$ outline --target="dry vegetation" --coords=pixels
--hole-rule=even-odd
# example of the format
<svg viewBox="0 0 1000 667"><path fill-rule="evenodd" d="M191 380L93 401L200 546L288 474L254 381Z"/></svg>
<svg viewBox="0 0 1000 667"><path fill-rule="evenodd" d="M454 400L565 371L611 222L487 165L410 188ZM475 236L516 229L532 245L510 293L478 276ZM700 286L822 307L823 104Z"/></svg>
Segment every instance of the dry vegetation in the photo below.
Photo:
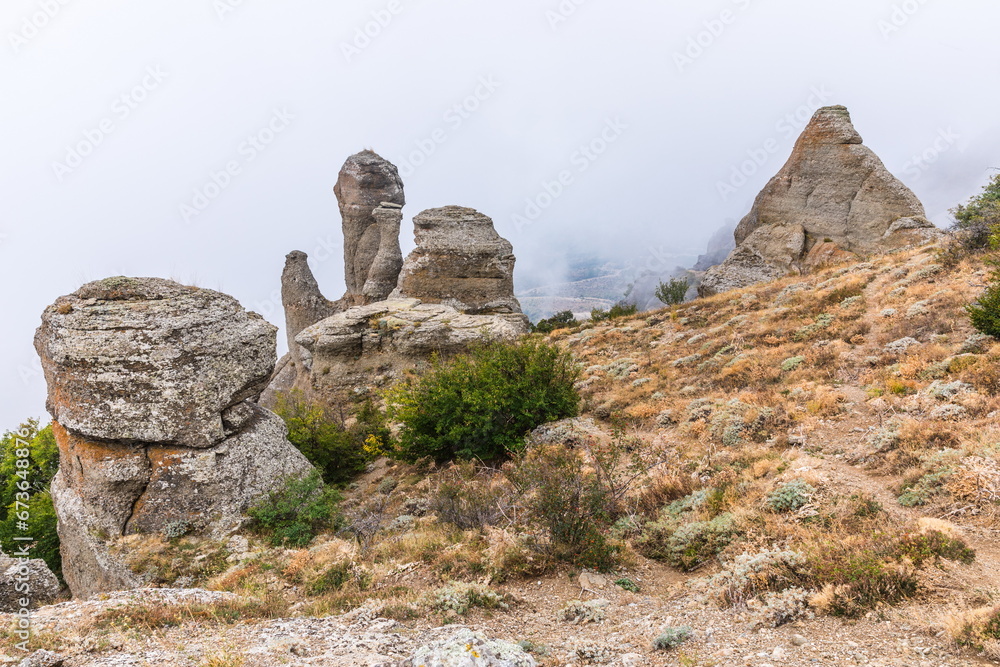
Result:
<svg viewBox="0 0 1000 667"><path fill-rule="evenodd" d="M464 464L438 466L380 461L346 490L341 529L321 535L306 549L276 549L252 538L249 543L131 537L121 550L153 586L197 586L241 595L242 608L125 609L95 621L98 627L137 627L152 631L188 620L225 624L237 616L267 618L280 614L320 616L342 613L375 599L383 617L423 624L515 613L525 602L521 591L535 579L603 569L624 582L650 568L670 568L686 585L646 595L691 596L702 604L749 614L755 627L774 627L821 615L877 618L893 605L932 604L926 626L947 631L957 644L1000 658L1000 582L994 572L999 556L982 537L999 528L1000 343L974 333L962 309L983 289L985 270L974 258L945 269L932 249L924 249L715 296L657 312L554 332L547 338L573 352L582 367L583 418L538 432L527 456L495 470ZM570 506L545 480L574 497ZM242 663L220 654L217 665Z"/></svg>

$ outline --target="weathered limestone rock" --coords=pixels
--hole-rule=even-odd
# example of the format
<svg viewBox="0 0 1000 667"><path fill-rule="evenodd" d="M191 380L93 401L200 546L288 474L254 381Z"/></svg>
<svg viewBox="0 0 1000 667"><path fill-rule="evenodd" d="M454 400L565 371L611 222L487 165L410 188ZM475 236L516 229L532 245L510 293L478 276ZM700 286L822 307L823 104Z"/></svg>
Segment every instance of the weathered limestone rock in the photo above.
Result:
<svg viewBox="0 0 1000 667"><path fill-rule="evenodd" d="M222 416L227 408L260 395L275 364L275 328L256 314L245 311L233 297L156 278L116 278L90 283L47 308L34 340L49 388L47 409L66 428L99 439L209 447L236 430L224 427Z"/></svg>
<svg viewBox="0 0 1000 667"><path fill-rule="evenodd" d="M302 251L293 251L286 256L286 261L281 280L281 292L285 318L288 345L293 361L298 361L298 352L294 342L296 336L303 330L321 320L334 314L340 310L335 304L324 297L308 264L308 256Z"/></svg>
<svg viewBox="0 0 1000 667"><path fill-rule="evenodd" d="M347 289L344 300L348 306L384 299L395 285L399 269L393 259L397 254L401 258L398 240L398 224L394 232L390 215L384 218L385 224L375 214L375 210L387 204L402 207L405 203L403 184L396 167L372 151L366 150L352 156L344 164L334 189L338 200L343 223L345 262L345 278Z"/></svg>
<svg viewBox="0 0 1000 667"><path fill-rule="evenodd" d="M63 589L56 576L42 559L31 559L23 560L0 553L0 613L17 613L22 607L21 601L28 600L28 608L34 608L53 602Z"/></svg>
<svg viewBox="0 0 1000 667"><path fill-rule="evenodd" d="M414 219L416 248L405 260L395 295L419 299L425 303L438 303L451 306L464 313L477 314L496 313L500 314L521 313L521 307L514 295L513 274L515 260L511 243L498 235L490 218L470 208L450 206L421 212Z"/></svg>
<svg viewBox="0 0 1000 667"><path fill-rule="evenodd" d="M450 306L441 304L426 304L416 299L394 299L352 308L309 327L297 337L296 342L308 350L311 390L328 401L334 401L346 392L362 393L375 386L385 385L400 377L403 372L424 362L434 353L453 353L465 350L474 342L486 339L512 340L528 332L528 324L522 314L471 315L462 313Z"/></svg>
<svg viewBox="0 0 1000 667"><path fill-rule="evenodd" d="M399 237L402 218L402 211L400 206L386 202L372 211L379 229L380 245L374 258L362 291L364 298L370 302L381 301L388 297L395 287L403 264L403 259L399 244Z"/></svg>
<svg viewBox="0 0 1000 667"><path fill-rule="evenodd" d="M274 365L275 329L228 296L153 278L113 278L89 284L46 309L35 340L49 386L49 408L60 453L60 467L52 485L66 582L75 596L138 586L142 582L108 550L108 543L123 535L161 531L170 524L180 524L203 534L220 536L240 526L246 509L289 476L306 474L313 467L287 440L284 424L278 417L252 403Z"/></svg>
<svg viewBox="0 0 1000 667"><path fill-rule="evenodd" d="M736 250L720 265L708 271L698 292L705 296L808 269L822 259L821 255L847 257L844 253L862 254L883 252L929 241L940 233L926 220L923 206L914 194L888 171L876 155L863 144L846 108L836 105L818 110L796 144L788 161L759 194L750 212L739 224L735 232ZM788 242L800 228L804 234L804 242L796 255ZM840 252L828 247L807 261L810 252L820 243L834 244Z"/></svg>

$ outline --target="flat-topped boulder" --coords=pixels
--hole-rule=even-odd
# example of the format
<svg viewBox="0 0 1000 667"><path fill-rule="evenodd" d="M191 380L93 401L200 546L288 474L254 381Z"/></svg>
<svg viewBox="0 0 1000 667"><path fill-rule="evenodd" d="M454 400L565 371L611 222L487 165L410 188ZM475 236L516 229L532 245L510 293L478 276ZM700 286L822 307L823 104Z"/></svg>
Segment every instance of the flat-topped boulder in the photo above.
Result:
<svg viewBox="0 0 1000 667"><path fill-rule="evenodd" d="M361 393L372 387L386 385L399 378L404 371L424 363L435 353L447 354L461 352L476 342L484 340L512 340L528 332L530 326L522 314L500 314L478 315L463 313L448 305L423 303L420 299L393 298L382 302L355 307L326 319L301 332L295 341L308 352L307 364L312 382L311 390L331 401L346 391Z"/></svg>
<svg viewBox="0 0 1000 667"><path fill-rule="evenodd" d="M224 416L229 408L260 395L274 366L276 354L276 328L255 313L246 311L235 298L210 290L184 286L164 279L116 277L89 283L72 294L60 298L45 311L34 341L49 388L47 407L53 418L66 428L94 438L208 448L226 438L235 429L226 426Z"/></svg>
<svg viewBox="0 0 1000 667"><path fill-rule="evenodd" d="M414 217L416 248L405 260L394 295L419 299L423 302L445 304L465 313L478 314L493 313L500 314L521 313L521 308L514 294L513 276L515 261L512 245L497 233L491 218L473 209L456 206L427 210Z"/></svg>
<svg viewBox="0 0 1000 667"><path fill-rule="evenodd" d="M287 429L280 418L253 403L275 366L275 328L227 295L154 278L115 278L93 282L47 307L35 339L46 377L60 464L50 489L58 521L64 578L75 596L139 586L142 580L114 555L108 545L124 535L184 531L220 537L242 526L246 510L290 477L306 475L313 467L287 439Z"/></svg>

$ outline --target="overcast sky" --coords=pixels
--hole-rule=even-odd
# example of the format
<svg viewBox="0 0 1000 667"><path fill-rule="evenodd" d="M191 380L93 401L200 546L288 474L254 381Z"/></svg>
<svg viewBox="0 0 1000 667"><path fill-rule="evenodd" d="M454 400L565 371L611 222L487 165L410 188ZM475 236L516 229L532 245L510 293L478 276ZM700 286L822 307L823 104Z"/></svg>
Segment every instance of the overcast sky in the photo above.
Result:
<svg viewBox="0 0 1000 667"><path fill-rule="evenodd" d="M283 321L276 297L285 253L306 250L326 296L337 299L344 290L340 222L332 187L347 155L371 147L400 167L406 186L403 252L412 248L411 216L427 208L459 203L484 211L515 246L520 283L558 280L568 252L582 252L661 269L676 255L697 253L717 227L746 213L756 192L779 169L815 106L845 103L866 143L922 198L933 221L947 225L949 208L973 195L1000 163L999 93L995 84L1000 6L995 0L841 0L821 3L798 0L562 0L386 0L320 3L297 0L174 0L142 3L111 0L4 0L0 15L0 86L3 135L0 254L4 267L0 429L44 413L44 386L31 341L43 307L87 281L114 275L161 276L228 292L278 325Z"/></svg>

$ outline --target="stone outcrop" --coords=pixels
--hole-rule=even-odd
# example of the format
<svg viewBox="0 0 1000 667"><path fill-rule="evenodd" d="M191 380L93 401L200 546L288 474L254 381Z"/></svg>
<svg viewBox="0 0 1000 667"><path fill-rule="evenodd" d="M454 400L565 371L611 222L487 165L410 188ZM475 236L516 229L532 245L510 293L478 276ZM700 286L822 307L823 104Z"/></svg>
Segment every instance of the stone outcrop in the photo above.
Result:
<svg viewBox="0 0 1000 667"><path fill-rule="evenodd" d="M27 600L29 609L52 603L63 590L56 576L42 559L27 559L13 558L0 552L0 613L16 613L23 607L22 601Z"/></svg>
<svg viewBox="0 0 1000 667"><path fill-rule="evenodd" d="M425 211L414 217L416 249L405 259L395 295L419 299L425 303L437 303L449 305L464 313L479 314L498 314L521 313L521 307L514 295L513 274L515 261L512 245L497 233L490 218L470 208L450 206Z"/></svg>
<svg viewBox="0 0 1000 667"><path fill-rule="evenodd" d="M109 552L108 543L121 535L160 532L170 525L218 536L239 527L246 509L289 476L306 474L312 467L288 441L282 420L254 404L275 365L275 328L228 296L155 278L113 278L91 283L57 301L44 312L35 340L49 388L48 405L60 453L60 468L52 483L52 496L58 517L64 577L74 595L85 596L101 591L133 587L141 582Z"/></svg>
<svg viewBox="0 0 1000 667"><path fill-rule="evenodd" d="M389 300L352 308L322 321L306 329L296 338L296 342L308 351L307 367L311 378L311 391L328 402L335 403L347 393L362 394L374 387L389 385L406 371L424 363L434 353L453 353L465 350L474 342L486 339L512 340L528 332L529 328L526 318L521 313L477 315L463 313L448 305L422 303L419 299L394 298Z"/></svg>
<svg viewBox="0 0 1000 667"><path fill-rule="evenodd" d="M923 206L914 194L888 171L873 151L864 146L846 108L835 106L818 110L797 142L788 161L759 194L749 214L741 220L734 234L737 247L722 264L709 270L699 287L699 294L705 296L810 269L825 262L842 261L853 256L884 252L933 240L939 232L926 218ZM810 256L817 244L829 244L824 248Z"/></svg>
<svg viewBox="0 0 1000 667"><path fill-rule="evenodd" d="M717 230L708 241L706 252L698 257L696 264L692 267L694 271L705 271L723 262L735 248L735 242L734 238L735 224L731 222Z"/></svg>
<svg viewBox="0 0 1000 667"><path fill-rule="evenodd" d="M403 262L398 240L401 213L396 213L405 203L403 184L396 167L372 151L367 150L351 156L342 167L334 190L338 201L343 223L346 293L344 297L345 307L385 299L395 286Z"/></svg>

